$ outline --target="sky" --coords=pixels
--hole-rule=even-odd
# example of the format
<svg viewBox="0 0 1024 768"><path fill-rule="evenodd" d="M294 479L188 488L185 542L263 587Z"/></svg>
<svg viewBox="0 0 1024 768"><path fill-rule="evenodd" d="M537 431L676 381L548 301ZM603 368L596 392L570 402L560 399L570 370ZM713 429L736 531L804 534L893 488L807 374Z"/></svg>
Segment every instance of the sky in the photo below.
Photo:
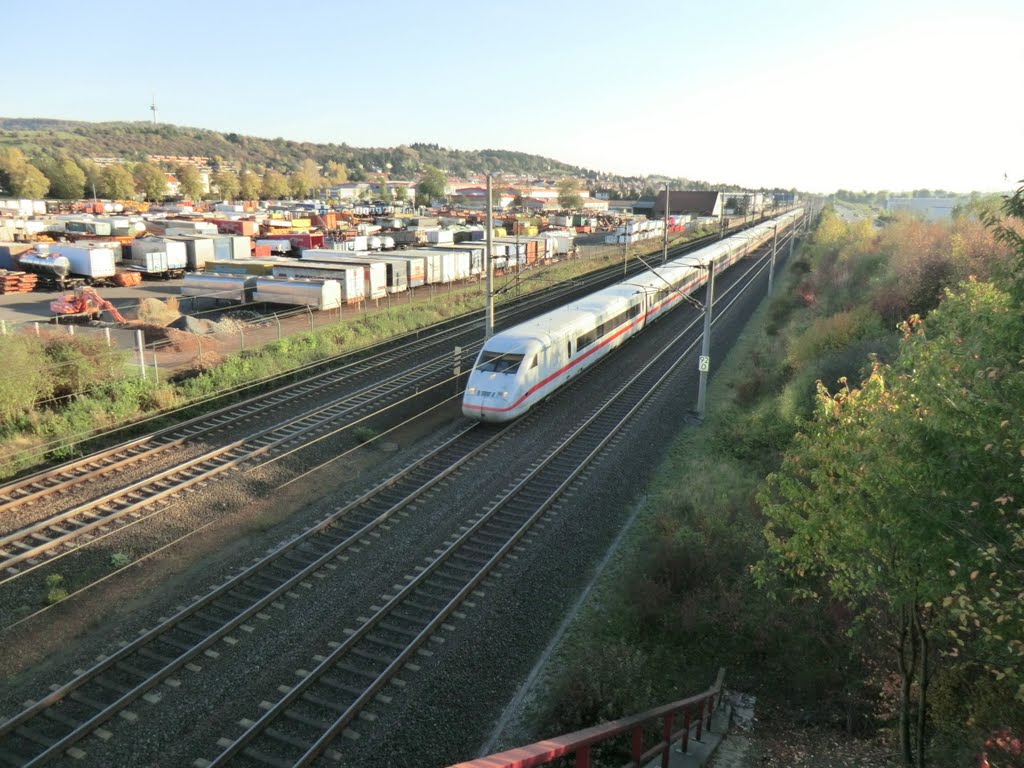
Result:
<svg viewBox="0 0 1024 768"><path fill-rule="evenodd" d="M0 91L0 116L61 118L92 121L152 119L149 106L154 93L160 122L268 137L375 147L425 142L461 149L500 148L534 153L595 170L628 175L662 174L751 187L795 187L803 191L945 189L962 192L1007 190L1024 177L1024 3L1019 0L803 0L704 2L657 0L634 4L617 0L446 3L345 1L289 4L259 0L189 4L51 1L13 4L2 11L8 39L32 39L34 53L12 60Z"/></svg>

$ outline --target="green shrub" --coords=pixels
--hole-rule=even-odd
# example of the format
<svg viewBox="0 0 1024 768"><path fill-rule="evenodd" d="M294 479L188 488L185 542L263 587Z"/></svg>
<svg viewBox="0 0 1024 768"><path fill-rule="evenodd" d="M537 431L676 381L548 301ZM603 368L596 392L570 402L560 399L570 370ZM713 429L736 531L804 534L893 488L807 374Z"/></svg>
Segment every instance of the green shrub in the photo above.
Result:
<svg viewBox="0 0 1024 768"><path fill-rule="evenodd" d="M50 394L51 389L46 369L42 343L34 337L17 334L0 337L0 357L3 361L0 371L0 423L8 427L12 426L14 421L31 413L35 403Z"/></svg>
<svg viewBox="0 0 1024 768"><path fill-rule="evenodd" d="M128 554L120 552L111 554L110 563L113 568L118 569L122 568L129 564L133 559Z"/></svg>
<svg viewBox="0 0 1024 768"><path fill-rule="evenodd" d="M358 442L362 443L366 443L371 441L378 437L378 432L370 426L360 426L355 429L353 433Z"/></svg>

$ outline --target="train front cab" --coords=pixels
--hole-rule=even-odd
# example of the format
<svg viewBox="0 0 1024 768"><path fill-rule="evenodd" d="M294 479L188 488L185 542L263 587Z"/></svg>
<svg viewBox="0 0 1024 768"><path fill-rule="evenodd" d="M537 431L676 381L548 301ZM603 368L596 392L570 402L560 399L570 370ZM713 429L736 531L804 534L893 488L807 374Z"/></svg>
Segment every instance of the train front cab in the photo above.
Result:
<svg viewBox="0 0 1024 768"><path fill-rule="evenodd" d="M546 367L544 346L539 340L531 338L509 338L500 334L489 340L482 349L470 374L462 405L463 414L472 419L497 423L510 421L525 412L536 399L534 389L541 378L541 373Z"/></svg>

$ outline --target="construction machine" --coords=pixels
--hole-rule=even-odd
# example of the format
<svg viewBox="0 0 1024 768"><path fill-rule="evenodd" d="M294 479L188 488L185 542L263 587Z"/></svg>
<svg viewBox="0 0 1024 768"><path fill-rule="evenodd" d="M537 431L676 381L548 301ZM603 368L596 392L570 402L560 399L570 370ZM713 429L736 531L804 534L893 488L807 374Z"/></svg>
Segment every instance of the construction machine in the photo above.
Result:
<svg viewBox="0 0 1024 768"><path fill-rule="evenodd" d="M83 286L76 289L74 295L66 295L50 302L50 310L59 317L55 319L58 323L61 317L71 320L89 319L96 320L100 318L102 311L106 311L113 317L116 322L125 323L125 319L111 303L100 296L93 287Z"/></svg>

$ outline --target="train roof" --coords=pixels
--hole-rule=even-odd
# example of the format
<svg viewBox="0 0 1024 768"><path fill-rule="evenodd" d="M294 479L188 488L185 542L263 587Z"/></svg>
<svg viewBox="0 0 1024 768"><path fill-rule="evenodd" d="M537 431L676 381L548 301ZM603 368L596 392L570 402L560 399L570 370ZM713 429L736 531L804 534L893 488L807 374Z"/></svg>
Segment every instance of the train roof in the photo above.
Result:
<svg viewBox="0 0 1024 768"><path fill-rule="evenodd" d="M590 325L595 314L622 311L627 305L630 298L642 290L640 286L629 283L620 283L596 292L564 306L519 324L497 334L485 343L485 347L492 349L505 349L512 345L533 341L547 342L555 335L561 336L576 329L584 330Z"/></svg>

